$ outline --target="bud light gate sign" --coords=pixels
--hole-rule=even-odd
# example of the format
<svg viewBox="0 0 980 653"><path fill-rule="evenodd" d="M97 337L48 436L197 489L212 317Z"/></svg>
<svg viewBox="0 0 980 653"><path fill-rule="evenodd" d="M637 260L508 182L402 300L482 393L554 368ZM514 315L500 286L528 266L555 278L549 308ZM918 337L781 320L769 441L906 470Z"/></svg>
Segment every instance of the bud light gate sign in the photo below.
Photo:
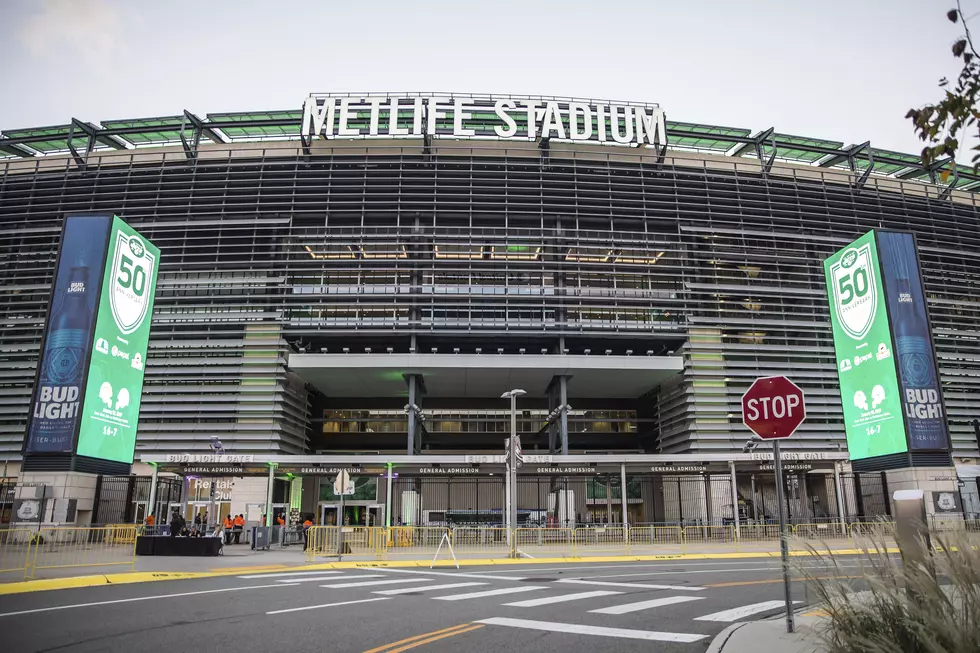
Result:
<svg viewBox="0 0 980 653"><path fill-rule="evenodd" d="M34 406L24 453L69 453L130 464L133 456L160 251L117 216L69 216L66 220L46 338L36 385Z"/></svg>

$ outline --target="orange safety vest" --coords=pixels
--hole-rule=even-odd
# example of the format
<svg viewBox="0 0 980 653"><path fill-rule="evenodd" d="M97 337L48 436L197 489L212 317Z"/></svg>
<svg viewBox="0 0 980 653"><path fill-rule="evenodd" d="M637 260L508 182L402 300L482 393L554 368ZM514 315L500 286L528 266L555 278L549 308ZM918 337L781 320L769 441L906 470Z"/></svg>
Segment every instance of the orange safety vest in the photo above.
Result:
<svg viewBox="0 0 980 653"><path fill-rule="evenodd" d="M245 519L239 516L234 519L234 525L237 526L245 526Z"/></svg>
<svg viewBox="0 0 980 653"><path fill-rule="evenodd" d="M146 519L146 525L149 526L153 526L155 523L155 519L153 515L149 515Z"/></svg>
<svg viewBox="0 0 980 653"><path fill-rule="evenodd" d="M229 518L228 518L224 520L223 524L224 528L229 530L233 528L234 522Z"/></svg>
<svg viewBox="0 0 980 653"><path fill-rule="evenodd" d="M312 522L310 520L306 520L302 523L304 527L308 527L312 526Z"/></svg>
<svg viewBox="0 0 980 653"><path fill-rule="evenodd" d="M277 518L277 522L280 526L284 525L284 520L282 516L278 516Z"/></svg>

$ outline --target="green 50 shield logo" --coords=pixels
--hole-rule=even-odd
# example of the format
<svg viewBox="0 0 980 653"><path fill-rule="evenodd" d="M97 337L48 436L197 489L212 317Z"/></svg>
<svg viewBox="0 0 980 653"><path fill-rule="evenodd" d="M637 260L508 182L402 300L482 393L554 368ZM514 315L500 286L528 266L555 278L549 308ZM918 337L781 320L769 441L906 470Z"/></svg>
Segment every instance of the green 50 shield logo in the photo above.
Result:
<svg viewBox="0 0 980 653"><path fill-rule="evenodd" d="M837 262L830 266L834 309L840 326L847 335L856 340L863 340L868 334L875 320L877 308L878 282L870 251L871 245L867 243L859 247L846 250Z"/></svg>
<svg viewBox="0 0 980 653"><path fill-rule="evenodd" d="M147 249L139 236L130 236L119 230L117 234L117 240L112 268L112 277L109 297L112 314L118 328L123 335L129 334L139 328L147 314L150 303L150 294L147 290L154 285L153 275L156 268L155 256Z"/></svg>

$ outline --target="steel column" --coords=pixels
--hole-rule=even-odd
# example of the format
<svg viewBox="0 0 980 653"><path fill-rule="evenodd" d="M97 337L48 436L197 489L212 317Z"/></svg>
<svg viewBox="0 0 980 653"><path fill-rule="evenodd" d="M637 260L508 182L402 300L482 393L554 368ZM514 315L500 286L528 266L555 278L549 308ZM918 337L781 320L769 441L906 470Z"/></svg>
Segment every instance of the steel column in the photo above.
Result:
<svg viewBox="0 0 980 653"><path fill-rule="evenodd" d="M269 463L269 469L267 485L267 497L265 515L265 526L271 527L273 523L272 505L273 501L274 480L275 481L274 475L276 467L276 463Z"/></svg>
<svg viewBox="0 0 980 653"><path fill-rule="evenodd" d="M729 462L730 467L731 487L733 511L733 520L736 538L740 540L740 525L738 503L737 481L736 478L735 465L733 461Z"/></svg>
<svg viewBox="0 0 980 653"><path fill-rule="evenodd" d="M152 464L152 468L151 485L150 489L148 511L149 509L149 514L154 515L155 520L159 518L157 514L155 503L156 499L158 479L158 464Z"/></svg>
<svg viewBox="0 0 980 653"><path fill-rule="evenodd" d="M568 415L567 384L567 376L563 375L559 377L561 414L560 423L561 455L568 455L569 448L568 427Z"/></svg>
<svg viewBox="0 0 980 653"><path fill-rule="evenodd" d="M628 526L627 507L628 503L627 496L627 485L626 468L625 463L621 463L621 488L622 524L624 532L624 540L628 540Z"/></svg>
<svg viewBox="0 0 980 653"><path fill-rule="evenodd" d="M840 464L836 460L834 463L834 477L835 491L838 514L838 520L842 529L841 534L842 536L846 534L846 522L841 484L840 471Z"/></svg>

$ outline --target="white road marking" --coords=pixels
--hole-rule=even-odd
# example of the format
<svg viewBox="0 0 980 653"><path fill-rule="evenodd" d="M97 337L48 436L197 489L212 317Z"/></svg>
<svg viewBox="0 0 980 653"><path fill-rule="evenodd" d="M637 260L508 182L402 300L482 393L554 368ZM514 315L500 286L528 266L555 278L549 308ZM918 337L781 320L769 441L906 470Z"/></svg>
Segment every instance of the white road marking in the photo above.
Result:
<svg viewBox="0 0 980 653"><path fill-rule="evenodd" d="M327 576L320 576L299 578L280 580L276 582L283 583L293 583L316 582L331 581L343 579L349 579L356 578L360 579L373 578L383 578L386 576L382 574L347 574L349 575Z"/></svg>
<svg viewBox="0 0 980 653"><path fill-rule="evenodd" d="M488 574L439 572L426 570L427 571L417 570L387 568L383 568L384 573L396 573L429 575L444 576L464 578L471 578L497 580L502 580L519 581L524 580L524 577L504 576L492 575Z"/></svg>
<svg viewBox="0 0 980 653"><path fill-rule="evenodd" d="M664 572L654 572L604 575L587 576L579 577L582 579L594 579L617 578L628 577L667 576L706 573L739 573L745 571L764 571L781 570L781 566L777 565L776 566L756 567L732 569L705 569L684 571Z"/></svg>
<svg viewBox="0 0 980 653"><path fill-rule="evenodd" d="M660 568L682 565L686 569L668 573L698 573L692 568L705 567L731 566L736 567L747 564L758 564L759 558L746 559L742 562L725 562L715 561L700 563L694 563L683 559L671 560L665 560L661 562L645 564L632 564L622 563L606 565L567 565L563 567L549 567L523 566L521 570L510 571L500 570L491 573L503 574L516 573L526 574L530 572L559 571L564 572L588 570L615 569L619 570L626 569L637 569ZM861 565L847 565L846 566L858 567ZM811 566L819 568L820 564ZM777 564L776 569L782 569Z"/></svg>
<svg viewBox="0 0 980 653"><path fill-rule="evenodd" d="M525 592L546 589L544 586L523 586L517 587L502 588L486 591L463 594L437 597L432 597L436 600L452 601L481 598L493 596Z"/></svg>
<svg viewBox="0 0 980 653"><path fill-rule="evenodd" d="M413 587L374 591L373 594L388 595L393 595L406 594L415 592L451 589L465 587L486 585L488 583L472 582L465 582L461 583L455 583L438 585L418 586Z"/></svg>
<svg viewBox="0 0 980 653"><path fill-rule="evenodd" d="M755 614L781 608L785 605L785 601L781 600L770 601L752 604L710 614L695 618L698 621L727 622L733 622ZM800 601L794 601L795 604L803 603Z"/></svg>
<svg viewBox="0 0 980 653"><path fill-rule="evenodd" d="M61 610L114 604L170 598L183 597L215 593L273 588L281 588L288 587L292 585L272 584L267 585L214 589L210 590L138 597L70 605L48 607L5 613L0 613L0 617L4 617Z"/></svg>
<svg viewBox="0 0 980 653"><path fill-rule="evenodd" d="M658 589L676 591L704 591L706 587L690 586L664 585L654 584L624 583L616 582L596 581L575 579L559 579L557 583L565 583L604 586L633 588L638 589Z"/></svg>
<svg viewBox="0 0 980 653"><path fill-rule="evenodd" d="M413 578L411 579L394 579L373 581L357 582L350 582L325 585L321 585L321 587L334 589L347 588L354 588L375 586L392 584L411 583L431 581L433 579L425 578Z"/></svg>
<svg viewBox="0 0 980 653"><path fill-rule="evenodd" d="M614 591L599 590L595 591L577 593L548 597L527 600L503 604L503 605L513 607L533 607L577 600L620 594L620 592Z"/></svg>
<svg viewBox="0 0 980 653"><path fill-rule="evenodd" d="M590 612L602 614L625 614L662 606L699 600L703 600L705 597L685 596L678 596L676 597L666 597L644 601L618 605L592 610Z"/></svg>
<svg viewBox="0 0 980 653"><path fill-rule="evenodd" d="M274 615L293 612L340 606L385 600L388 600L388 597L378 597L373 598L349 601L318 605L286 609L266 612L267 615Z"/></svg>
<svg viewBox="0 0 980 653"><path fill-rule="evenodd" d="M707 637L707 635L636 630L629 629L611 628L574 624L505 618L498 617L477 621L477 623L552 632L608 637L613 637L651 641L659 641L689 643L698 641Z"/></svg>
<svg viewBox="0 0 980 653"><path fill-rule="evenodd" d="M274 573L272 572L266 573L236 576L240 579L267 579L293 577L308 576L334 574L340 574L343 572L337 571L320 570L322 571L310 571L294 572Z"/></svg>

